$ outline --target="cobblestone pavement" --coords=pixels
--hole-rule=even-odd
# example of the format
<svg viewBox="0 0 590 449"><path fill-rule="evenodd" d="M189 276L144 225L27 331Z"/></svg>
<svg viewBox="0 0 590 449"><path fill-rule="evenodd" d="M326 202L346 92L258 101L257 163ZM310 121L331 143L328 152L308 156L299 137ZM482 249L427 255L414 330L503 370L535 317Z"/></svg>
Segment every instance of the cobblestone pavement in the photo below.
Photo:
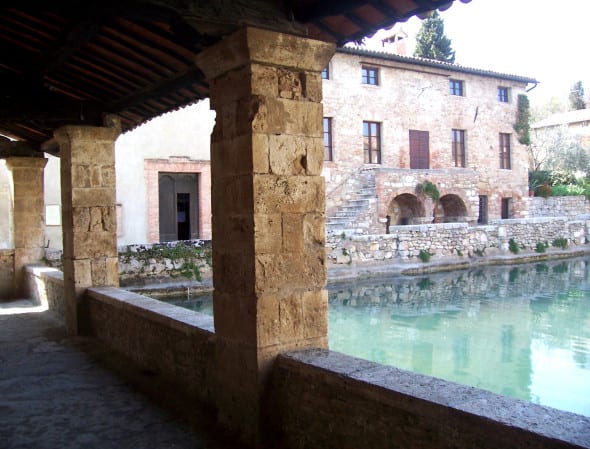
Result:
<svg viewBox="0 0 590 449"><path fill-rule="evenodd" d="M187 448L224 449L240 447L228 440L207 417L192 419L190 423L183 419L174 406L164 408L162 401L142 388L149 383L153 391L159 390L160 397L177 395L168 395L157 379L150 379L136 367L100 346L98 342L89 338L68 336L49 311L16 314L12 312L26 310L27 302L22 300L15 304L0 303L0 449L54 449Z"/></svg>

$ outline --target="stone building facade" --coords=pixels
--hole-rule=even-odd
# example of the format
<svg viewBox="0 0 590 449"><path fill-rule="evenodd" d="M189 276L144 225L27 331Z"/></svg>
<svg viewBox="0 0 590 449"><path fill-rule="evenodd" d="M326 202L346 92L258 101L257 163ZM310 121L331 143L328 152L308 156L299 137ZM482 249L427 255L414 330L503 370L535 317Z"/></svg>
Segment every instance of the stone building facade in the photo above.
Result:
<svg viewBox="0 0 590 449"><path fill-rule="evenodd" d="M461 66L355 48L342 48L337 51L324 74L324 125L326 156L323 173L326 178L328 229L334 232L383 233L388 225L415 224L456 221L474 224L502 218L523 218L527 216L528 192L528 161L525 147L519 143L513 128L516 117L518 95L526 93L527 86L537 81L529 78L467 68ZM418 185L427 181L435 185L440 195L438 202L419 192Z"/></svg>

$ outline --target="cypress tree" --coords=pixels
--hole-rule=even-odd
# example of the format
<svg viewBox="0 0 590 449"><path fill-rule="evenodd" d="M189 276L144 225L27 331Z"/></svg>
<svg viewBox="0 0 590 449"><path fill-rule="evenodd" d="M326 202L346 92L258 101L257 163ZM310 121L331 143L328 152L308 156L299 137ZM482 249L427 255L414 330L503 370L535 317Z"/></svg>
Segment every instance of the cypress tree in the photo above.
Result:
<svg viewBox="0 0 590 449"><path fill-rule="evenodd" d="M454 63L455 59L455 53L451 47L451 40L444 35L444 22L437 11L435 11L431 17L424 20L416 38L417 44L414 54L414 56L441 61L443 62Z"/></svg>

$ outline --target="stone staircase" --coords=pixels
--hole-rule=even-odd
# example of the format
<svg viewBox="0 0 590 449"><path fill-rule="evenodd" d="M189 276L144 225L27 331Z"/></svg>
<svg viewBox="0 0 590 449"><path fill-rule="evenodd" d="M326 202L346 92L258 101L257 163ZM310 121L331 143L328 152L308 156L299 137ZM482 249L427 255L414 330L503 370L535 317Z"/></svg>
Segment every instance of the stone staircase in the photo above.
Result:
<svg viewBox="0 0 590 449"><path fill-rule="evenodd" d="M339 206L334 214L327 217L326 224L326 230L328 235L342 234L343 233L347 235L356 234L369 234L371 226L371 218L377 203L377 196L375 180L375 174L373 170L362 170L358 174L361 187L354 191L349 192L346 200Z"/></svg>

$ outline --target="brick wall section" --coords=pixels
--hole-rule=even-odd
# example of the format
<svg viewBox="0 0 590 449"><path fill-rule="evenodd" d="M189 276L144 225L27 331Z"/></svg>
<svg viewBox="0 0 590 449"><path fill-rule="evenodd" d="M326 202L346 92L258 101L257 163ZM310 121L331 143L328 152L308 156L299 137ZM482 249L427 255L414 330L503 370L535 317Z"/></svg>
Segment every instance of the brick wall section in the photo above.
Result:
<svg viewBox="0 0 590 449"><path fill-rule="evenodd" d="M199 184L198 188L199 200L199 222L200 238L205 239L211 239L211 170L209 161L201 161L191 160L187 158L178 158L172 157L169 159L146 159L144 162L144 168L147 190L147 199L148 243L155 243L160 241L159 234L159 197L158 193L159 185L158 173L162 172L183 173L195 173L199 174Z"/></svg>
<svg viewBox="0 0 590 449"><path fill-rule="evenodd" d="M370 167L363 162L362 121L381 122L382 167L404 169L390 173L390 185L385 198L380 198L377 218L373 221L378 223L389 201L398 194L393 184L402 184L402 192L408 189L403 177L437 178L440 190L450 190L461 198L469 210L469 218L478 217L474 199L483 194L488 196L488 216L490 220L501 218L501 198L512 198L513 218L527 217L528 163L526 148L517 142L512 126L515 120L517 95L524 92L526 84L504 79L457 72L446 68L419 67L414 64L389 61L371 56L346 54L337 52L330 64L330 79L323 82L325 117L332 117L334 162L325 162L323 174L326 178L328 196L327 208L330 212L347 193L338 187L343 183L354 189L355 184L347 181L363 168ZM430 170L410 170L409 165L409 130L429 131ZM467 169L455 168L452 158L451 129L466 130ZM511 170L499 169L499 133L511 133ZM361 85L361 67L364 64L379 68L380 86ZM465 96L453 96L449 94L449 77L464 81ZM509 87L511 95L510 103L497 102L497 86ZM454 182L462 178L469 178L467 185Z"/></svg>
<svg viewBox="0 0 590 449"><path fill-rule="evenodd" d="M377 261L417 261L421 250L433 254L432 261L446 257L465 258L474 256L483 251L484 255L509 254L509 240L514 239L523 250L534 251L538 242L549 242L551 252L553 239L566 238L570 247L585 245L590 231L590 216L583 220L568 221L564 216L559 218L540 218L517 220L501 220L486 226L469 226L465 223L456 223L398 226L390 227L390 234L358 236L343 236L333 235L328 238L327 246L329 251L328 259L333 264L363 263Z"/></svg>

